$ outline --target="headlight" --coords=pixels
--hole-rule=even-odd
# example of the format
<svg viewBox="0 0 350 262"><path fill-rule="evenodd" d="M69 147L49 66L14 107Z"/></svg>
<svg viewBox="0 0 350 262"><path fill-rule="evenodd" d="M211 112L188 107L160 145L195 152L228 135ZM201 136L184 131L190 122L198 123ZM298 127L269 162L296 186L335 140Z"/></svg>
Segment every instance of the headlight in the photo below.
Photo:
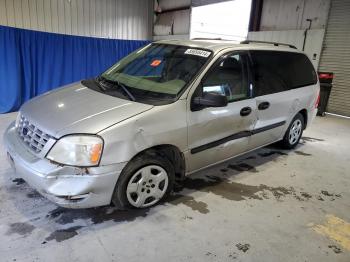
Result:
<svg viewBox="0 0 350 262"><path fill-rule="evenodd" d="M59 139L50 151L47 156L47 158L53 161L61 164L75 166L84 167L95 166L99 164L100 158L102 153L103 145L103 141L100 137L92 135L70 135Z"/></svg>

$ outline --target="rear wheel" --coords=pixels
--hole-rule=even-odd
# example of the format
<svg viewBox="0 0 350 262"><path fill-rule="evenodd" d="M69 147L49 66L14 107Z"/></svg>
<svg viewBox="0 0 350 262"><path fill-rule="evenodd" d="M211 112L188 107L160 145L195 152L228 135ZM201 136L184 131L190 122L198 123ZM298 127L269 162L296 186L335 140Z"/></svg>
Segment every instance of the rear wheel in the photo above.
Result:
<svg viewBox="0 0 350 262"><path fill-rule="evenodd" d="M288 128L281 143L282 146L287 149L291 149L295 147L298 144L303 132L304 128L304 120L303 116L299 113L298 113L291 122L291 123Z"/></svg>
<svg viewBox="0 0 350 262"><path fill-rule="evenodd" d="M144 208L152 206L156 204L170 192L173 186L174 180L174 169L171 163L167 158L157 154L158 153L152 153L150 154L144 154L133 159L123 170L115 188L114 194L112 200L116 207L121 209L136 208Z"/></svg>

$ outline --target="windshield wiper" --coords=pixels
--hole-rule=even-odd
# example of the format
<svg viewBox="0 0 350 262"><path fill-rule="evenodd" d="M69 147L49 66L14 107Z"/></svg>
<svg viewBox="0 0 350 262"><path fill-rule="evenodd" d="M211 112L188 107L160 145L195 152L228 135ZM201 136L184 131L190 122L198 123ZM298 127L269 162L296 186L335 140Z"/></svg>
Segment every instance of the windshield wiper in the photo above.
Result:
<svg viewBox="0 0 350 262"><path fill-rule="evenodd" d="M100 76L96 79L98 83L101 90L105 91L107 90L107 86L103 83L106 82L115 85L116 85L122 88L124 92L131 101L136 101L135 97L133 96L126 86L118 81L114 80L116 81L109 80L103 77L104 76Z"/></svg>
<svg viewBox="0 0 350 262"><path fill-rule="evenodd" d="M95 82L100 89L101 91L105 92L107 89L105 85L103 84L101 79L103 78L99 77L96 77L95 80Z"/></svg>
<svg viewBox="0 0 350 262"><path fill-rule="evenodd" d="M121 87L128 96L130 100L135 101L136 101L135 97L133 96L126 86L118 81L116 81L117 85Z"/></svg>

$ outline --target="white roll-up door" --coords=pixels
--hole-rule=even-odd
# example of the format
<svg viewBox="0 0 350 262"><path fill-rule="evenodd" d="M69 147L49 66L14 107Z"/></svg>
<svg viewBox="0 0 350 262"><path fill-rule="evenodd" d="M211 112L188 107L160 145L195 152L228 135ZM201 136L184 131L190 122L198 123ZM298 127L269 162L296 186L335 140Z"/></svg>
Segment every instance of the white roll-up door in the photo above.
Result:
<svg viewBox="0 0 350 262"><path fill-rule="evenodd" d="M350 116L350 0L332 0L331 5L326 32L323 45L323 49L320 61L319 70L320 71L334 72L333 88L332 90L327 109L328 112L349 116Z"/></svg>

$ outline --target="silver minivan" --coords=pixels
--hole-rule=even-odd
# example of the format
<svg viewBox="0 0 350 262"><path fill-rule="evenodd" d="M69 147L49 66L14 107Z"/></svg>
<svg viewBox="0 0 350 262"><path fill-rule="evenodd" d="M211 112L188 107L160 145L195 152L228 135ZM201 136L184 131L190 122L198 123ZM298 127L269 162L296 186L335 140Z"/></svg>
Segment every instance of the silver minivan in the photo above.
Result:
<svg viewBox="0 0 350 262"><path fill-rule="evenodd" d="M255 43L248 41L237 44L230 42L207 40L194 40L190 41L169 40L152 43L130 54L99 76L63 87L34 98L21 107L16 121L9 126L4 135L8 158L17 174L40 193L60 206L71 208L85 208L113 204L120 209L149 207L157 203L171 191L175 181L204 168L278 141L283 147L291 149L297 145L304 129L310 125L316 114L319 94L319 85L316 73L308 57L291 46L274 43Z"/></svg>

